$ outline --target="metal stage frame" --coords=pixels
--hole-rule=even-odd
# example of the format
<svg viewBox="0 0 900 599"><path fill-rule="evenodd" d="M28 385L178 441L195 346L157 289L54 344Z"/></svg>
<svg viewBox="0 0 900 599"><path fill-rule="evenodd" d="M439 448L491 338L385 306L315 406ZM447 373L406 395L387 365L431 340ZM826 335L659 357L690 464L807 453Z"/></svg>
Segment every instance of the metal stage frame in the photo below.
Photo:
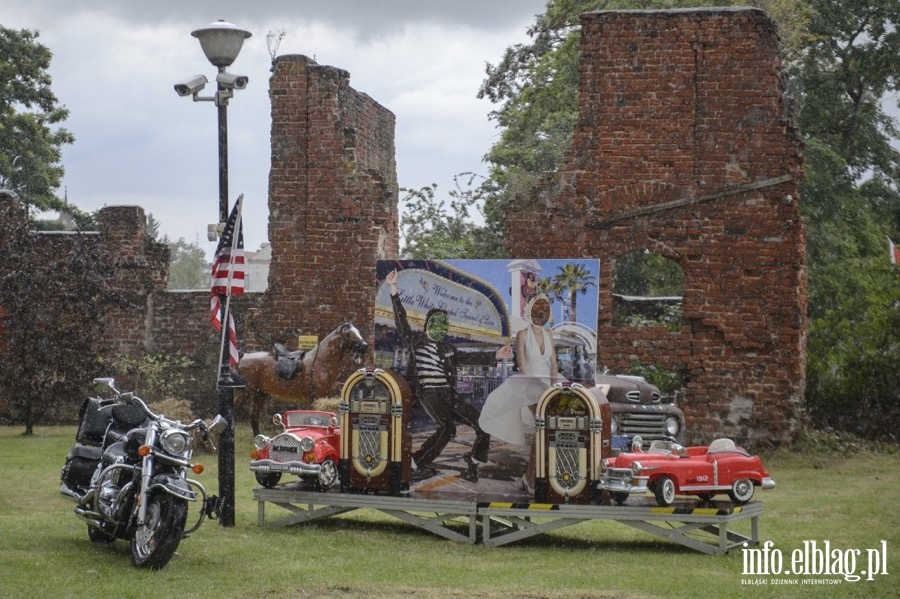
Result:
<svg viewBox="0 0 900 599"><path fill-rule="evenodd" d="M489 546L500 546L591 520L613 520L677 544L711 555L725 555L730 549L759 544L759 518L763 513L763 504L756 500L739 507L727 502L715 502L712 507L696 507L698 502L687 500L669 508L658 507L650 497L633 498L634 505L582 505L550 504L415 497L415 493L405 496L304 491L294 483L268 488L258 487L253 490L253 499L258 502L258 526L289 526L360 509L376 510L452 541ZM287 510L291 514L266 522L266 503ZM730 526L746 520L750 522L750 536L734 531Z"/></svg>

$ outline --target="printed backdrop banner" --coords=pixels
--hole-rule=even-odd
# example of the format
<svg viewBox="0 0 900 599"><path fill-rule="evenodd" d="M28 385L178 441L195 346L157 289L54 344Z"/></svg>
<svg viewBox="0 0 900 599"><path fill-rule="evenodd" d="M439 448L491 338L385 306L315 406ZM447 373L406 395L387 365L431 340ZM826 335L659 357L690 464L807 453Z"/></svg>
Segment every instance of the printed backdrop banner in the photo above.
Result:
<svg viewBox="0 0 900 599"><path fill-rule="evenodd" d="M398 272L398 292L411 327L421 331L427 311L439 307L449 312L450 326L447 340L464 350L497 348L512 342L517 332L527 326L523 307L538 293L544 293L550 301L552 313L548 326L553 332L560 369L564 375L572 376L574 368L585 374L595 370L598 298L599 260L573 259L459 260L380 260L376 264L375 352L377 366L402 370L403 357L396 332L389 285L385 284L385 278L393 269Z"/></svg>

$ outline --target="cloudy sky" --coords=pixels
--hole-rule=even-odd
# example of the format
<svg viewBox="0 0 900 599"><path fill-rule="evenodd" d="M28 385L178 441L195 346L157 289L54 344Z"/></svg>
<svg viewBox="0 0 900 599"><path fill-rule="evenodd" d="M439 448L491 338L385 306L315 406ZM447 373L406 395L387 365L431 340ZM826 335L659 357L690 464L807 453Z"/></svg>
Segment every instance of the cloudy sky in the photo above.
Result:
<svg viewBox="0 0 900 599"><path fill-rule="evenodd" d="M266 0L262 2L158 0L151 2L96 0L31 0L27 2L0 0L0 24L8 28L38 30L38 41L54 52L50 71L56 96L71 112L65 126L77 137L63 152L66 173L60 193L84 211L92 211L107 205L140 205L161 223L161 233L195 242L212 254L215 244L206 240L206 225L218 219L218 171L216 111L212 102L196 103L176 95L172 85L199 73L215 79L215 68L208 63L191 31L222 18L252 32L230 72L250 76L249 88L235 93L228 110L230 201L243 192L246 248L255 249L266 240L270 113L267 93L270 61L265 35L282 29L285 33L277 54L304 54L320 63L349 71L351 84L395 113L398 176L401 187L418 188L435 182L444 192L452 188L454 174L466 172L486 173L482 158L497 137L497 129L487 116L493 105L476 97L487 63L497 64L508 45L528 41L527 28L544 9L546 0L457 0L451 3L426 0Z"/></svg>

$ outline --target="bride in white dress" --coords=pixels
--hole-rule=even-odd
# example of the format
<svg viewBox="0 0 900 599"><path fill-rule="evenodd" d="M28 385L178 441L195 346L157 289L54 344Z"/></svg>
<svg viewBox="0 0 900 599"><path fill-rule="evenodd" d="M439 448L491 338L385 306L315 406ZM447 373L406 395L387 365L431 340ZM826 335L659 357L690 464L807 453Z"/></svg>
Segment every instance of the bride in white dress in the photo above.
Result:
<svg viewBox="0 0 900 599"><path fill-rule="evenodd" d="M533 409L544 392L554 383L564 380L557 370L556 354L552 334L543 326L549 321L550 311L549 301L545 295L538 295L526 305L525 313L531 324L516 334L516 350L519 372L509 377L488 396L482 409L479 424L482 429L493 437L518 446L525 446L531 441L526 435L532 436L535 430Z"/></svg>

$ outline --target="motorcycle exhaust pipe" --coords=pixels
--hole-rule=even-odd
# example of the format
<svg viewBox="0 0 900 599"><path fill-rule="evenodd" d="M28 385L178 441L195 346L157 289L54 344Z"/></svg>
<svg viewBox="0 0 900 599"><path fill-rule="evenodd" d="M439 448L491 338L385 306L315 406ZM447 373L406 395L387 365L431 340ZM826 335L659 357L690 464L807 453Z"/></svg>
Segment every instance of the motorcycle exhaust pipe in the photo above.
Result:
<svg viewBox="0 0 900 599"><path fill-rule="evenodd" d="M84 508L80 506L75 506L75 515L88 524L97 528L101 528L106 522L102 515L96 512Z"/></svg>

